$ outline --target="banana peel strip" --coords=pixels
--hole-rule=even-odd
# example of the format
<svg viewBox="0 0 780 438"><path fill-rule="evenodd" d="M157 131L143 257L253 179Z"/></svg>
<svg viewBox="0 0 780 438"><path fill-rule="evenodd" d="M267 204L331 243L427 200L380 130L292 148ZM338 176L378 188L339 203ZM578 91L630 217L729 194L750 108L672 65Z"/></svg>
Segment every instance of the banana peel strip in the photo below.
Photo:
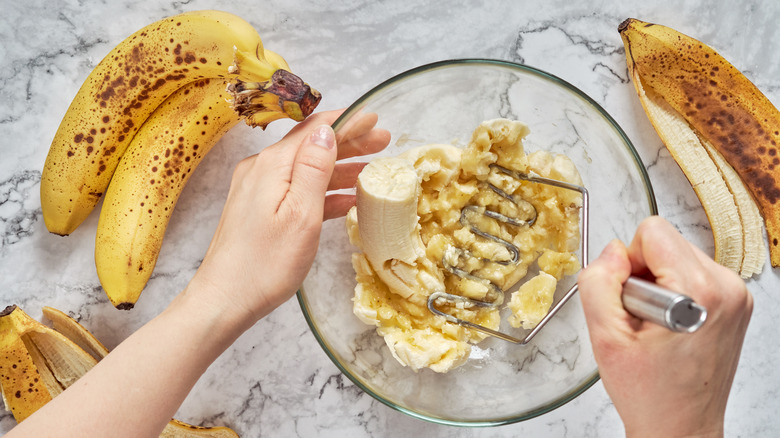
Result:
<svg viewBox="0 0 780 438"><path fill-rule="evenodd" d="M49 307L43 308L44 316L52 322L53 328L38 322L14 305L0 312L0 388L6 408L11 411L17 422L21 422L81 377L101 359L107 355L109 350L73 318L56 309ZM191 437L204 438L234 438L238 436L236 432L226 427L200 427L172 419L161 433L160 437L177 438Z"/></svg>
<svg viewBox="0 0 780 438"><path fill-rule="evenodd" d="M715 261L737 272L744 278L748 278L762 271L765 255L763 240L764 233L758 208L739 177L731 167L707 140L701 138L690 126L686 120L652 89L645 86L639 74L634 70L633 81L644 110L659 136L689 181L704 209L710 223L715 243Z"/></svg>
<svg viewBox="0 0 780 438"><path fill-rule="evenodd" d="M762 272L766 259L764 240L765 233L762 216L758 207L740 177L711 143L705 139L701 139L703 145L722 174L723 178L732 194L737 207L742 225L744 248L742 261L739 272L742 278L746 279Z"/></svg>

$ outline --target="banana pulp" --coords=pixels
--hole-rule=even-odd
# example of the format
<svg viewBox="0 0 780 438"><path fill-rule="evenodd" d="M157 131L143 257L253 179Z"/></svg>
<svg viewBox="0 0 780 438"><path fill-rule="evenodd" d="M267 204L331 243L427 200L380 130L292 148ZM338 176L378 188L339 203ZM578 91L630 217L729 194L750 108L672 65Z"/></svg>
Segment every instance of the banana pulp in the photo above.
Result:
<svg viewBox="0 0 780 438"><path fill-rule="evenodd" d="M540 151L526 154L521 140L530 132L527 126L516 121L497 119L483 122L473 133L466 149L444 144L432 144L412 149L396 157L378 158L369 163L357 178L357 205L347 214L347 230L351 243L362 250L351 257L357 281L352 310L363 323L375 326L398 362L416 371L425 368L445 373L468 360L472 345L481 341L485 335L445 320L427 310L428 295L438 290L486 301L492 301L492 286L507 290L524 278L535 262L540 273L513 293L508 305L511 312L509 322L513 327L533 328L550 309L558 280L579 270L580 264L575 254L580 240L579 215L582 202L580 193L547 185L520 181L491 169L490 164L581 185L578 170L567 156ZM501 322L500 309L452 305L446 311L457 317L496 330ZM461 210L470 205L468 222L483 231L511 242L520 249L518 263L498 264L511 258L510 252L502 245L477 235L461 223ZM532 225L516 226L505 224L480 214L484 208L526 221L537 215ZM487 181L521 201L513 203L487 188ZM446 263L477 278L462 278L444 267Z"/></svg>

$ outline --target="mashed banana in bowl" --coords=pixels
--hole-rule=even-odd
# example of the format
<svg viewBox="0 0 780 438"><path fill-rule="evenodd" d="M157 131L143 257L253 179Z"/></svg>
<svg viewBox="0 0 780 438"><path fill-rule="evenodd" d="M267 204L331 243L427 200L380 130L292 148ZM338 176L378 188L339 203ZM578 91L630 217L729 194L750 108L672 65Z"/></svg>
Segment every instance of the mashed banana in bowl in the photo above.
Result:
<svg viewBox="0 0 780 438"><path fill-rule="evenodd" d="M465 149L445 144L433 144L415 148L395 157L377 158L367 165L358 178L357 205L350 210L346 223L350 242L361 250L351 256L357 282L353 302L353 312L362 322L374 326L398 362L416 371L423 368L445 373L468 360L472 347L486 336L429 312L427 298L437 290L489 302L499 299L496 290L504 291L525 280L506 305L512 311L508 322L514 327L533 328L549 312L558 280L579 271L580 264L575 254L580 240L579 215L583 200L578 192L520 180L495 170L491 165L581 185L579 173L569 157L540 150L526 155L522 142L530 129L522 123L505 119L494 119L479 124ZM501 321L498 306L493 308L445 304L448 314L497 330ZM520 250L517 258L507 246L481 236L475 230L491 234L511 243ZM521 225L505 223L483 215L488 210L521 220ZM513 202L488 187L490 183L512 197ZM539 273L530 279L524 279L535 262Z"/></svg>

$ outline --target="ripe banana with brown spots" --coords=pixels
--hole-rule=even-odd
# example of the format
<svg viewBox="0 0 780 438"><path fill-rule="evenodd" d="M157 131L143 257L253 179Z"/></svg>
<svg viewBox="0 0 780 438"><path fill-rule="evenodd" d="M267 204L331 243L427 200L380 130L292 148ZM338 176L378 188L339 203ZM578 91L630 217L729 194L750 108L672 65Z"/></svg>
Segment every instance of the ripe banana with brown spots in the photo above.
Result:
<svg viewBox="0 0 780 438"><path fill-rule="evenodd" d="M236 82L252 84L250 90L234 97L242 106L241 110L249 125L265 127L270 114L300 121L310 114L319 101L321 95L308 87L299 88L300 78L266 58L261 38L253 27L238 16L221 11L194 11L172 16L144 27L116 46L96 67L86 79L68 109L55 135L42 173L41 188L42 211L46 226L52 233L67 235L76 229L93 209L105 191L120 159L137 132L152 112L174 92L189 83L208 78L223 78ZM263 99L260 105L252 105L253 95ZM267 100L272 100L276 105L268 109ZM275 94L274 100L267 94Z"/></svg>
<svg viewBox="0 0 780 438"><path fill-rule="evenodd" d="M182 87L162 103L148 118L133 138L117 167L106 192L98 223L95 246L95 261L99 279L112 304L119 309L132 309L152 274L158 258L169 221L181 193L193 172L220 138L239 122L243 116L236 109L235 99L225 87L230 83L228 79L201 79ZM278 95L269 92L257 95L249 101L254 106L258 99L271 104L264 104L264 111L253 114L255 121L262 120L265 124L285 116L285 112L272 103ZM276 53L266 50L264 55L275 67L287 71L289 67L285 60ZM302 81L288 81L285 86L289 90L307 90Z"/></svg>
<svg viewBox="0 0 780 438"><path fill-rule="evenodd" d="M670 28L633 19L627 19L618 28L624 44L629 72L649 119L692 185L703 205L712 227L716 250L716 260L738 272L745 278L761 272L766 254L762 225L766 227L772 266L780 266L780 154L777 147L780 142L780 112L737 68L706 44Z"/></svg>
<svg viewBox="0 0 780 438"><path fill-rule="evenodd" d="M95 261L99 279L112 304L119 309L132 309L151 275L157 260L166 228L178 198L194 170L208 152L225 133L239 122L240 118L227 101L229 96L225 89L227 81L223 79L204 79L186 85L171 96L148 118L129 145L116 170L106 193L100 213L95 244Z"/></svg>

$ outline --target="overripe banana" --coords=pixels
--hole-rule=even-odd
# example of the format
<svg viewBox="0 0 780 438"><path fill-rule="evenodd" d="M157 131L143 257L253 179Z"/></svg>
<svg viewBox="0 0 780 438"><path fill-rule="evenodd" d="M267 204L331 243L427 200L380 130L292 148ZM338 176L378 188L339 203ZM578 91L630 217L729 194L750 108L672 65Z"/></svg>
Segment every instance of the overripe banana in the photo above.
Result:
<svg viewBox="0 0 780 438"><path fill-rule="evenodd" d="M21 422L54 398L81 377L101 359L108 354L108 350L88 331L76 321L60 311L49 307L43 309L44 315L52 321L57 330L38 322L14 305L0 312L0 388L6 408L11 411L17 422ZM234 431L225 427L206 428L192 425L173 419L160 436L176 438L196 437L209 438L234 438L239 437ZM78 345L88 345L93 352L89 353Z"/></svg>
<svg viewBox="0 0 780 438"><path fill-rule="evenodd" d="M44 221L50 232L62 235L70 234L89 214L105 191L117 165L127 146L148 117L163 101L181 87L193 81L209 78L227 78L242 84L233 97L250 125L264 127L271 115L277 118L287 116L299 121L310 114L319 101L319 93L305 85L299 78L265 58L265 52L260 37L250 24L233 14L217 11L194 11L166 18L141 29L116 46L94 69L81 87L67 111L56 133L44 166L41 183L41 198Z"/></svg>
<svg viewBox="0 0 780 438"><path fill-rule="evenodd" d="M133 307L153 272L161 247L166 228L179 197L190 176L205 156L224 134L239 122L241 116L228 101L232 99L225 87L230 83L225 79L201 79L180 88L153 112L134 137L120 161L107 190L98 223L95 248L95 259L98 276L112 304L121 309L129 309ZM263 110L254 114L255 121L262 119L265 124L285 116L282 109L266 106ZM276 53L265 49L265 57L276 69L290 70L286 61ZM262 93L260 97L268 95L278 99L274 93ZM293 89L291 84L287 84L288 89Z"/></svg>
<svg viewBox="0 0 780 438"><path fill-rule="evenodd" d="M747 278L763 270L765 251L761 216L766 227L772 265L780 266L780 211L774 205L780 198L780 160L776 144L780 139L780 113L762 93L736 68L710 47L695 39L664 26L628 19L618 27L625 46L628 68L641 102L651 122L666 146L689 180L701 201L711 225L716 249L715 259Z"/></svg>
<svg viewBox="0 0 780 438"><path fill-rule="evenodd" d="M120 309L131 309L136 302L151 275L157 260L166 228L180 194L192 173L204 157L222 136L239 121L239 116L227 102L226 81L222 79L203 79L183 87L166 100L148 119L134 137L117 168L106 193L99 217L95 246L95 261L99 279L112 304Z"/></svg>

